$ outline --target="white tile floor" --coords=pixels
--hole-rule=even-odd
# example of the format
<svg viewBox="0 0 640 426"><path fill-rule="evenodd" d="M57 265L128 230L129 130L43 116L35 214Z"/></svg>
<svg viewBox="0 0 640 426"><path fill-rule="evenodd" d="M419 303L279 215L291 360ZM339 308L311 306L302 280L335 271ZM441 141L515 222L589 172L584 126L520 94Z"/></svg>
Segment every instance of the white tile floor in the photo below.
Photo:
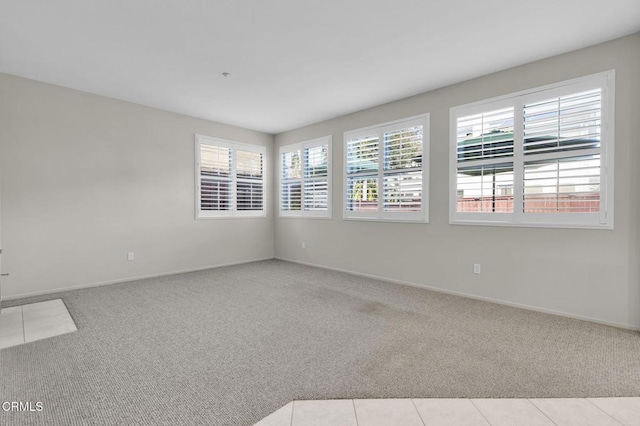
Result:
<svg viewBox="0 0 640 426"><path fill-rule="evenodd" d="M0 314L0 349L72 332L77 330L76 326L61 298L49 301L1 309Z"/></svg>
<svg viewBox="0 0 640 426"><path fill-rule="evenodd" d="M635 398L577 398L555 399L396 399L293 401L259 422L255 426L310 426L335 425L374 426L378 425L427 426L467 426L532 425L581 426L598 425L635 426L640 425L640 397Z"/></svg>

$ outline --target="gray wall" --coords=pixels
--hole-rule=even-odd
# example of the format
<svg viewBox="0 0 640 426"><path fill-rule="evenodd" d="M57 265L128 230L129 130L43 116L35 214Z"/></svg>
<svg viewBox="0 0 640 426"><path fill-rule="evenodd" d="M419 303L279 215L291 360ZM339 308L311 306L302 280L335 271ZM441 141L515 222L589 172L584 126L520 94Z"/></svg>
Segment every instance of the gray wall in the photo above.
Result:
<svg viewBox="0 0 640 426"><path fill-rule="evenodd" d="M276 218L276 257L351 271L483 298L629 327L640 327L639 264L639 174L637 165L640 160L640 112L638 106L640 99L640 33L607 43L501 72L285 133L276 136L276 153L279 146L327 135L333 135L333 220ZM599 72L616 69L615 190L615 230L557 229L448 225L449 108L454 106ZM342 220L343 192L343 132L426 112L431 113L430 204L430 224L357 222ZM472 274L472 263L482 264L482 275ZM301 248L301 241L306 242L306 249Z"/></svg>
<svg viewBox="0 0 640 426"><path fill-rule="evenodd" d="M0 74L0 156L2 249L3 271L11 275L2 282L2 298L46 292L61 289L274 257L273 218L269 191L267 218L194 220L194 132L268 147L268 157L272 156L273 136L244 129L188 117L7 75ZM128 251L134 251L136 260L127 262ZM272 176L271 161L267 172Z"/></svg>

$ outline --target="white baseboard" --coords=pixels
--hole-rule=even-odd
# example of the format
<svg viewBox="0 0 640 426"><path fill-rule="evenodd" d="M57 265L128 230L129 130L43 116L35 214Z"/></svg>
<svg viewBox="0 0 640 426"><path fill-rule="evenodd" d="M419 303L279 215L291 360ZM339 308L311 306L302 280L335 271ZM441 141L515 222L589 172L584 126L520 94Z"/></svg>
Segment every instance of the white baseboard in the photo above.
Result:
<svg viewBox="0 0 640 426"><path fill-rule="evenodd" d="M387 277L369 274L338 268L307 262L300 261L276 256L275 258L279 260L315 267L323 269L346 273L354 275L403 285L425 289L442 293L464 297L498 304L513 307L554 315L596 323L634 331L640 331L640 327L629 324L608 321L590 317L523 304L461 292L449 290L437 287L405 281L395 279Z"/></svg>
<svg viewBox="0 0 640 426"><path fill-rule="evenodd" d="M5 297L1 300L12 300L35 296L50 294L80 289L123 283L147 279L180 274L224 267L244 264L274 259L272 256L268 258L261 258L250 260L220 264L189 269L139 276L92 283L54 289L50 289L42 291L27 293Z"/></svg>
<svg viewBox="0 0 640 426"><path fill-rule="evenodd" d="M580 320L636 331L640 331L640 327L624 323L613 322L585 316L513 302L456 291L449 290L437 287L395 279L388 277L370 274L308 262L300 261L276 256L268 258L262 258L207 266L189 269L132 277L59 288L4 297L2 300L12 300L86 288L136 281L146 279L199 271L274 259L330 270L341 272L373 279L414 287L421 288L442 293L454 295L498 304L513 307Z"/></svg>

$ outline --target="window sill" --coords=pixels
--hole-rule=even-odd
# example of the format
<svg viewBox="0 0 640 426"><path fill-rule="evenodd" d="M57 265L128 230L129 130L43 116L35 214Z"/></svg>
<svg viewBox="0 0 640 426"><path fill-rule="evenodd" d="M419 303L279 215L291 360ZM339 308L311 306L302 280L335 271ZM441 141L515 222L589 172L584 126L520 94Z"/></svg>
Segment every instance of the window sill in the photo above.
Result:
<svg viewBox="0 0 640 426"><path fill-rule="evenodd" d="M258 215L230 215L208 216L196 216L195 220L210 220L233 219L264 219L268 216L265 214Z"/></svg>
<svg viewBox="0 0 640 426"><path fill-rule="evenodd" d="M422 219L405 219L383 218L378 218L356 217L343 217L343 220L348 221L372 222L391 223L404 223L423 224L427 224L429 223L428 219L420 218Z"/></svg>
<svg viewBox="0 0 640 426"><path fill-rule="evenodd" d="M613 230L614 228L613 224L591 224L583 223L585 224L571 223L543 223L521 222L516 223L514 222L498 222L465 220L450 220L449 225L475 226L498 227L527 228L538 228L561 229L581 229L604 230Z"/></svg>
<svg viewBox="0 0 640 426"><path fill-rule="evenodd" d="M282 214L278 215L278 219L293 219L314 220L331 220L333 219L332 215L326 216L301 215L280 215Z"/></svg>

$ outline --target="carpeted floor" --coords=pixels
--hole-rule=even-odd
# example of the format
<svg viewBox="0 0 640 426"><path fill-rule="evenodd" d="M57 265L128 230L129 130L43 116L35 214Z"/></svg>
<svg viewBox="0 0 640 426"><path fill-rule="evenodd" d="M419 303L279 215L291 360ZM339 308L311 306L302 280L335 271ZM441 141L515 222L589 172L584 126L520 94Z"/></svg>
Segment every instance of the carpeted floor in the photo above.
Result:
<svg viewBox="0 0 640 426"><path fill-rule="evenodd" d="M6 302L8 306L62 297L79 328L77 332L0 351L0 401L42 401L45 408L40 412L10 414L0 411L0 424L145 424L250 425L293 399L429 397L562 397L640 396L640 333L468 299L274 260Z"/></svg>

